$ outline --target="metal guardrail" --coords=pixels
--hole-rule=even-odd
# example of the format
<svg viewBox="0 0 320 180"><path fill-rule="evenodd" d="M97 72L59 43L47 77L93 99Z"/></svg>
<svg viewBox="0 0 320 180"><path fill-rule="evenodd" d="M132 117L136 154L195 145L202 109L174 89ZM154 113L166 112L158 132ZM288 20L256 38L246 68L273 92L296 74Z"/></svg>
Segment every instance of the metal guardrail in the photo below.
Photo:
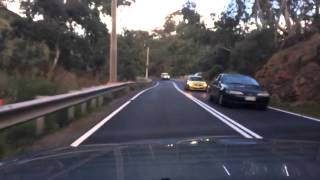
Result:
<svg viewBox="0 0 320 180"><path fill-rule="evenodd" d="M44 121L44 116L58 111L60 110L67 109L67 114L73 119L75 111L74 106L81 104L81 108L86 111L88 105L99 105L103 104L104 96L113 92L121 90L126 88L130 85L136 83L130 82L120 83L109 86L103 86L82 90L60 95L52 96L44 98L9 105L1 106L0 109L0 130L7 128L26 122L33 120L37 120L37 131L42 134Z"/></svg>

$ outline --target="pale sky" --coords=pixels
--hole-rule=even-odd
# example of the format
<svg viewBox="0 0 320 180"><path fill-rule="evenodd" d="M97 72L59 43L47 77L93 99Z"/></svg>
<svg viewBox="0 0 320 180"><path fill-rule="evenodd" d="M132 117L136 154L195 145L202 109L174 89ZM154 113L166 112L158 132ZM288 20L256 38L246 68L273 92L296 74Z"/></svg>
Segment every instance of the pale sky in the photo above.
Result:
<svg viewBox="0 0 320 180"><path fill-rule="evenodd" d="M129 29L136 30L142 29L143 30L152 30L156 28L161 28L165 21L165 17L169 14L173 12L181 9L183 5L187 0L136 0L136 3L129 7L120 7L118 10L118 28L122 29L125 27ZM228 4L229 0L195 0L197 5L197 9L198 13L202 16L202 18L208 26L212 26L212 21L210 17L210 13L219 13L223 11Z"/></svg>
<svg viewBox="0 0 320 180"><path fill-rule="evenodd" d="M118 32L125 28L131 30L141 30L152 31L153 29L160 28L163 26L166 16L171 13L175 11L180 10L182 6L187 0L136 0L135 3L128 7L122 7L118 8ZM206 23L208 27L212 27L214 25L209 14L213 13L219 14L224 10L228 4L230 0L193 0L197 4L197 8L198 13L202 16L202 20ZM8 7L11 10L15 12L19 12L18 7L19 9L19 4L9 4ZM108 26L111 27L110 18L102 18Z"/></svg>

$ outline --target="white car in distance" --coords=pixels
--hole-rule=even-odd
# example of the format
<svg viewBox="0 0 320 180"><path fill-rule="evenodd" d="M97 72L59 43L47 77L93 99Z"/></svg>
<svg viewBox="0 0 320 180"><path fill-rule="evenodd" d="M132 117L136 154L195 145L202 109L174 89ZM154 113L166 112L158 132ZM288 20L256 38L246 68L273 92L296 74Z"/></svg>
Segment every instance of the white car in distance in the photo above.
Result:
<svg viewBox="0 0 320 180"><path fill-rule="evenodd" d="M170 80L171 77L170 76L168 73L161 73L161 79L164 80Z"/></svg>

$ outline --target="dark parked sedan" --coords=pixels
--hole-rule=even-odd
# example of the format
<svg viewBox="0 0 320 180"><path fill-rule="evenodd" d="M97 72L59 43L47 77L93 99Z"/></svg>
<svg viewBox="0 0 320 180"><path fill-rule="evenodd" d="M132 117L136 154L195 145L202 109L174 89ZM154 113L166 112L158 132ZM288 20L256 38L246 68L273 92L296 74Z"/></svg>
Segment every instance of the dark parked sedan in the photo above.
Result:
<svg viewBox="0 0 320 180"><path fill-rule="evenodd" d="M214 101L222 105L246 105L244 104L254 105L260 109L266 109L269 103L270 96L268 92L262 88L256 80L249 76L242 75L238 74L221 74L210 84L209 91L208 89L210 100Z"/></svg>

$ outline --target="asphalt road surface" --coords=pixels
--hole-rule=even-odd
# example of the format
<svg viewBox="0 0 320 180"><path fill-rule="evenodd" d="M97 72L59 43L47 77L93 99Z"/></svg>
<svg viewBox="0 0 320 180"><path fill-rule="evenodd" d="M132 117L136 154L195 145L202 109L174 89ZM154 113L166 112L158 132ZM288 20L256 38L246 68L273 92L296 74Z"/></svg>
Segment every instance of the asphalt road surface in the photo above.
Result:
<svg viewBox="0 0 320 180"><path fill-rule="evenodd" d="M143 91L132 98L118 109L103 120L89 131L74 142L71 146L76 146L84 144L98 144L115 143L171 138L188 138L204 136L240 137L254 139L280 139L320 141L320 120L307 118L271 109L263 111L250 108L234 108L222 107L208 101L207 93L203 92L186 92L183 90L184 82L172 81L159 81L152 87Z"/></svg>

